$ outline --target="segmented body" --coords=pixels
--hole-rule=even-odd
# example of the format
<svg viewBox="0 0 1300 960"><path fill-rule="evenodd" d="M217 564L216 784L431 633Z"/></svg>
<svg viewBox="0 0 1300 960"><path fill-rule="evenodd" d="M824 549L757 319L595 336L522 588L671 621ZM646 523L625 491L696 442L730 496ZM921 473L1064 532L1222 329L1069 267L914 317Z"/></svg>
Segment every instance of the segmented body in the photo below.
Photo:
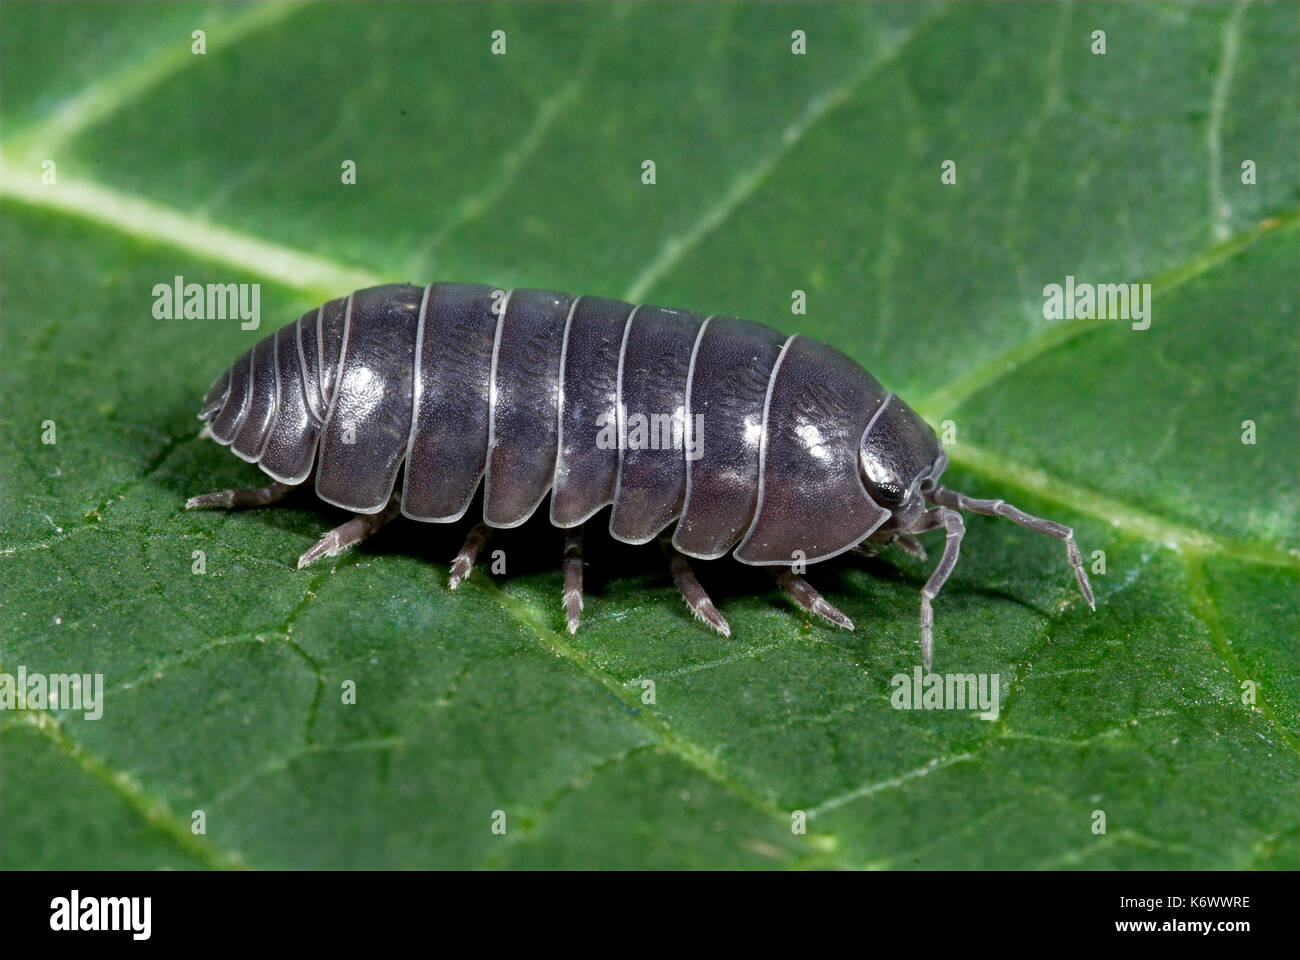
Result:
<svg viewBox="0 0 1300 960"><path fill-rule="evenodd" d="M854 623L799 576L802 566L838 555L865 541L896 544L924 559L917 535L944 530L943 554L920 592L922 664L931 665L933 600L955 567L965 529L961 511L997 516L1064 542L1079 588L1090 607L1095 602L1071 528L993 499L972 498L938 484L948 459L930 426L854 361L824 343L735 319L592 297L454 283L375 286L325 304L262 340L211 385L199 414L213 437L276 478L268 487L228 489L191 497L186 508L257 506L270 503L315 472L315 491L322 500L357 513L298 558L300 568L337 553L376 531L399 511L393 494L401 472L400 512L418 521L459 521L483 486L483 524L473 526L451 567L450 590L468 577L491 527L515 527L529 519L549 494L551 523L565 528L563 604L570 633L577 631L582 604L581 526L608 505L610 535L635 545L660 537L675 581L693 614L727 637L731 631L682 556L716 558L731 550L742 563L771 567L774 580L804 609L848 630Z"/></svg>
<svg viewBox="0 0 1300 960"><path fill-rule="evenodd" d="M756 566L818 561L848 550L886 524L892 512L880 491L911 484L943 455L928 426L856 363L823 343L745 321L586 296L455 283L376 286L327 303L262 340L211 386L201 412L215 438L283 484L302 483L316 466L315 490L322 500L364 515L386 509L402 466L401 512L416 521L451 522L463 517L482 482L484 523L509 528L527 521L549 494L551 523L572 528L611 504L609 533L625 543L646 543L675 524L671 543L689 557L716 558L734 549L737 559Z"/></svg>

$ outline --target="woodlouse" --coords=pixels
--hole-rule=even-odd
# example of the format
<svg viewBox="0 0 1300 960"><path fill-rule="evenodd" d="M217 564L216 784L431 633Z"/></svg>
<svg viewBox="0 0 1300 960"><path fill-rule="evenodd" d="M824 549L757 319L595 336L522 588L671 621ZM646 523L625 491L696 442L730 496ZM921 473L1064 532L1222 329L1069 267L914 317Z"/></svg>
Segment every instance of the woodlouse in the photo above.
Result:
<svg viewBox="0 0 1300 960"><path fill-rule="evenodd" d="M501 290L469 283L375 286L326 303L261 340L210 386L199 414L206 432L276 481L266 487L225 490L191 498L185 506L229 508L269 504L314 474L319 498L356 514L301 556L300 568L357 542L400 513L423 522L461 520L483 482L483 515L452 564L451 590L468 575L492 528L518 526L550 495L550 522L566 529L563 604L570 632L576 631L582 607L582 523L611 505L610 535L633 544L659 539L689 609L726 636L731 629L696 579L685 557L712 559L731 551L741 563L771 567L776 581L805 609L851 631L854 624L799 576L799 564L823 561L865 543L895 543L924 559L916 534L945 529L944 554L922 590L922 653L930 666L934 599L957 561L964 526L959 510L997 516L1064 541L1080 588L1091 607L1094 599L1070 527L1024 513L1000 500L973 499L938 485L948 460L934 432L915 412L850 358L823 343L738 319L538 290Z"/></svg>

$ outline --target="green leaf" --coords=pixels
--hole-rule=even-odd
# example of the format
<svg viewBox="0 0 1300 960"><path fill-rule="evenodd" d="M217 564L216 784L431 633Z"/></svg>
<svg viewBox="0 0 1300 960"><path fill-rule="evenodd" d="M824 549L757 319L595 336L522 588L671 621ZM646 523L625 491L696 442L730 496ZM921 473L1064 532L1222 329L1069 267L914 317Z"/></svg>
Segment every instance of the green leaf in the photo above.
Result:
<svg viewBox="0 0 1300 960"><path fill-rule="evenodd" d="M0 713L4 780L0 857L6 867L376 866L1294 867L1297 859L1297 601L1300 455L1297 448L1297 22L1291 4L862 5L9 5L4 10L0 438L3 444L0 664L6 672L103 674L102 718L61 707ZM586 618L572 639L562 627L559 533L542 521L499 535L508 575L480 570L452 596L445 567L465 530L400 521L330 565L297 571L295 557L344 516L304 492L263 511L184 513L187 495L256 481L260 472L197 436L196 407L210 380L254 341L320 301L373 281L437 279L568 289L739 315L826 340L859 360L933 422L954 421L950 486L1072 524L1088 564L1104 550L1095 614L1078 599L1060 544L999 520L971 516L960 565L936 603L936 670L999 676L1000 716L891 708L892 679L918 664L920 562L898 552L812 567L808 577L858 624L853 634L808 621L761 574L727 560L695 565L734 630L728 642L691 620L654 549L625 547L589 531ZM154 320L152 287L179 275L198 282L260 282L264 329L248 333L234 321ZM1152 284L1152 323L1044 319L1043 287L1066 280ZM790 315L793 290L808 292L808 314ZM506 56L489 53L494 29L507 32ZM792 30L807 32L807 55L791 54ZM657 184L640 183L643 160L657 162ZM342 161L357 163L356 185L340 184ZM191 54L192 30L206 30L206 54Z"/></svg>

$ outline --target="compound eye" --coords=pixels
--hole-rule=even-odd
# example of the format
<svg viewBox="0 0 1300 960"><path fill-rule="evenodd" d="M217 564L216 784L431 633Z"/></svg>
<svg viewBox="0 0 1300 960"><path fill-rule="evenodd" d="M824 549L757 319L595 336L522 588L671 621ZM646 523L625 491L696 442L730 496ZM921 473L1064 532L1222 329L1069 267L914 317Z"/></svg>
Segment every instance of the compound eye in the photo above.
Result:
<svg viewBox="0 0 1300 960"><path fill-rule="evenodd" d="M895 483L878 484L876 488L886 504L896 504L901 503L905 496L905 492L901 484Z"/></svg>
<svg viewBox="0 0 1300 960"><path fill-rule="evenodd" d="M860 466L864 483L873 499L882 506L888 506L901 502L906 494L906 488L898 472L887 465L879 458L871 455L865 448L860 454Z"/></svg>

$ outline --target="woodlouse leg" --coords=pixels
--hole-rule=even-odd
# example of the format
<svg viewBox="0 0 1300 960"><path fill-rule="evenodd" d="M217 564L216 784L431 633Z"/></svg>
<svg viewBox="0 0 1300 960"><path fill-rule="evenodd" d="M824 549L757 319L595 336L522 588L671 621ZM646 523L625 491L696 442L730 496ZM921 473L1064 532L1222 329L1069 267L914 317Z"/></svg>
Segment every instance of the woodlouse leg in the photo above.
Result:
<svg viewBox="0 0 1300 960"><path fill-rule="evenodd" d="M192 497L185 503L185 509L210 508L234 509L267 505L281 498L295 486L276 481L259 488L231 488Z"/></svg>
<svg viewBox="0 0 1300 960"><path fill-rule="evenodd" d="M946 531L946 539L942 557L923 588L921 606L922 648L923 665L928 672L931 664L933 639L932 641L933 613L931 602L940 591L957 563L961 542L965 531L964 522L960 514L942 505L925 512L914 529L932 529L942 526Z"/></svg>
<svg viewBox="0 0 1300 960"><path fill-rule="evenodd" d="M799 606L837 626L851 631L855 629L852 620L827 601L803 578L783 567L768 567L773 578Z"/></svg>
<svg viewBox="0 0 1300 960"><path fill-rule="evenodd" d="M922 561L926 561L928 557L923 545L915 537L908 533L899 533L894 540L903 550Z"/></svg>
<svg viewBox="0 0 1300 960"><path fill-rule="evenodd" d="M384 510L374 514L358 514L343 524L326 533L314 546L300 556L297 567L301 569L324 557L335 557L345 549L359 542L374 533L394 518L400 512L400 496L395 496Z"/></svg>
<svg viewBox="0 0 1300 960"><path fill-rule="evenodd" d="M658 541L669 562L669 569L674 581L691 611L699 619L707 623L724 636L730 639L730 626L719 612L696 578L684 555L674 548L669 537L661 536Z"/></svg>
<svg viewBox="0 0 1300 960"><path fill-rule="evenodd" d="M967 510L982 515L1002 517L1033 531L1065 541L1068 559L1075 572L1077 583L1090 608L1095 610L1094 596L1070 527L1059 523L1030 515L999 499L976 499L940 486L936 486L924 494L929 500L962 510Z"/></svg>
<svg viewBox="0 0 1300 960"><path fill-rule="evenodd" d="M490 537L490 529L485 525L479 522L470 530L461 549L452 562L449 583L449 590L454 591L471 572L480 552Z"/></svg>
<svg viewBox="0 0 1300 960"><path fill-rule="evenodd" d="M582 525L566 530L564 543L563 564L564 584L562 602L566 612L568 630L571 635L576 634L580 621L580 615L583 608L583 588Z"/></svg>

